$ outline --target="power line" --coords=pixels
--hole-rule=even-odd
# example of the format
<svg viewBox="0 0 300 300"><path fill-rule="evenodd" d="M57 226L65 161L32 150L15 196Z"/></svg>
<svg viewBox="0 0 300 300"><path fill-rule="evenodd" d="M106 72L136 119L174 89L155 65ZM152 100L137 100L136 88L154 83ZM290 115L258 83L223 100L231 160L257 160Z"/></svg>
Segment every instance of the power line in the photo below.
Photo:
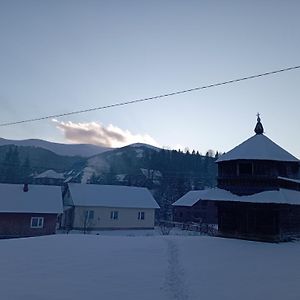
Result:
<svg viewBox="0 0 300 300"><path fill-rule="evenodd" d="M168 97L187 93L201 90L216 87L234 83L266 76L272 75L283 72L298 69L300 68L300 65L296 66L290 67L268 72L258 74L230 80L198 87L173 92L154 96L145 98L142 98L134 100L116 103L108 105L92 108L81 110L64 113L51 115L40 117L23 120L12 122L0 123L0 127L15 125L19 124L32 122L61 117L85 113L100 110L133 104L154 100L157 100Z"/></svg>

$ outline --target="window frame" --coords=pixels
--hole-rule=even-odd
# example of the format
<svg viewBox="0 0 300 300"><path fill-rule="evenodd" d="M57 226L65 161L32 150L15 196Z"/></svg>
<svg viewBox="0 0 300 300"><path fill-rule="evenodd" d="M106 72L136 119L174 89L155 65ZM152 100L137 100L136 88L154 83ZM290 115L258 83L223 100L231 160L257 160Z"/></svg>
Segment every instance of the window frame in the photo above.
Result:
<svg viewBox="0 0 300 300"><path fill-rule="evenodd" d="M119 211L111 211L110 214L110 219L113 220L118 220L119 218Z"/></svg>
<svg viewBox="0 0 300 300"><path fill-rule="evenodd" d="M37 229L44 228L44 217L31 217L30 226L30 228ZM36 222L37 222L35 226L33 223L36 218Z"/></svg>
<svg viewBox="0 0 300 300"><path fill-rule="evenodd" d="M138 220L145 220L145 212L143 211L139 211L138 214Z"/></svg>

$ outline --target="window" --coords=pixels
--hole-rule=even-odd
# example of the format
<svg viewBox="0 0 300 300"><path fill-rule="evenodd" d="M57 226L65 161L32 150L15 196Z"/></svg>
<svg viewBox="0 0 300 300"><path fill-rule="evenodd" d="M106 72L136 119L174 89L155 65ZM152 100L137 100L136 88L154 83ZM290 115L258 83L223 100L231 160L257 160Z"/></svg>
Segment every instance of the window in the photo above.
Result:
<svg viewBox="0 0 300 300"><path fill-rule="evenodd" d="M44 221L44 217L31 217L31 228L43 228Z"/></svg>
<svg viewBox="0 0 300 300"><path fill-rule="evenodd" d="M118 211L111 211L111 213L110 218L114 220L117 220L118 218Z"/></svg>
<svg viewBox="0 0 300 300"><path fill-rule="evenodd" d="M145 218L145 212L141 211L142 212L138 212L138 220L144 220Z"/></svg>
<svg viewBox="0 0 300 300"><path fill-rule="evenodd" d="M86 212L86 220L93 220L94 218L94 211L93 210L89 210L87 211Z"/></svg>

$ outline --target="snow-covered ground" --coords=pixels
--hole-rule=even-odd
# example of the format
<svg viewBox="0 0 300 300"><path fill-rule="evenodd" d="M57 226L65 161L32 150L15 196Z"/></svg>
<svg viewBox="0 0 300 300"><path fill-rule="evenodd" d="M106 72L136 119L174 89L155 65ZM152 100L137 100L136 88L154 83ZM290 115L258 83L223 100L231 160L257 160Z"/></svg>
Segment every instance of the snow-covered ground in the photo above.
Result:
<svg viewBox="0 0 300 300"><path fill-rule="evenodd" d="M275 300L279 299L292 300L300 300L300 242L272 244L199 236L161 236L157 235L133 236L118 236L115 231L113 236L105 235L90 235L74 234L11 240L0 240L0 283L1 299L10 300L77 300L81 299L126 300L144 299L205 300Z"/></svg>

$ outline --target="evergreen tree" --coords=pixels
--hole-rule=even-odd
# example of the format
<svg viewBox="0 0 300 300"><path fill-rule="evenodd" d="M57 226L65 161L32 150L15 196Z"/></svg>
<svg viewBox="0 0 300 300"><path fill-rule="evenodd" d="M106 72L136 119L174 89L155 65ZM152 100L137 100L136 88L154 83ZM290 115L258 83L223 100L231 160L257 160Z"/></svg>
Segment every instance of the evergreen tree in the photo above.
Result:
<svg viewBox="0 0 300 300"><path fill-rule="evenodd" d="M17 183L21 182L20 175L19 177L20 169L20 161L19 157L18 148L15 146L11 146L13 147L10 147L6 154L3 162L2 163L1 181L5 183Z"/></svg>
<svg viewBox="0 0 300 300"><path fill-rule="evenodd" d="M31 168L30 164L29 157L27 156L23 164L21 165L20 170L20 177L21 181L25 183L29 183L30 182Z"/></svg>

